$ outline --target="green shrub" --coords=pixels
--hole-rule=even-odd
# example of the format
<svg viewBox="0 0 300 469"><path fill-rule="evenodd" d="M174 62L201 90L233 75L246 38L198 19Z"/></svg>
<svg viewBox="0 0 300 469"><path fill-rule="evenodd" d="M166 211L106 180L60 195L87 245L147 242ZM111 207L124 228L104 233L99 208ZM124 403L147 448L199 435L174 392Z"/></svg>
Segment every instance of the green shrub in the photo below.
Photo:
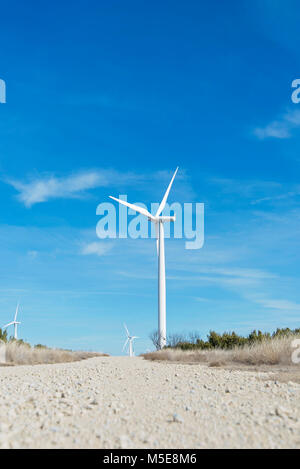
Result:
<svg viewBox="0 0 300 469"><path fill-rule="evenodd" d="M197 333L190 334L190 340L179 334L174 334L168 337L168 344L167 348L175 348L183 350L192 350L223 349L232 349L236 347L242 347L246 345L250 345L268 340L300 334L300 328L292 330L288 328L282 329L278 328L272 335L271 333L253 330L247 337L240 336L233 331L220 334L214 331L210 331L206 341L202 340Z"/></svg>
<svg viewBox="0 0 300 469"><path fill-rule="evenodd" d="M7 342L8 340L7 336L7 332L6 330L2 330L0 327L0 340L4 341L2 342Z"/></svg>

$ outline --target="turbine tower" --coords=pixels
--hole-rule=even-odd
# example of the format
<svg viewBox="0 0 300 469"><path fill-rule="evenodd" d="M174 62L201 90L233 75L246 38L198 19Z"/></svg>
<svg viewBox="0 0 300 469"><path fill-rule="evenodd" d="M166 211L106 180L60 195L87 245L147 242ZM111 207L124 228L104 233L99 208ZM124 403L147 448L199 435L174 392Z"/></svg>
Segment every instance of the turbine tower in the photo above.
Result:
<svg viewBox="0 0 300 469"><path fill-rule="evenodd" d="M126 347L127 344L129 344L129 356L132 357L134 356L133 345L133 341L140 337L135 336L131 336L125 323L124 326L126 332L127 338L125 342L123 348L123 352Z"/></svg>
<svg viewBox="0 0 300 469"><path fill-rule="evenodd" d="M166 346L166 289L165 266L164 232L164 223L167 222L175 221L175 216L160 216L165 207L169 193L178 170L178 167L177 167L155 215L153 215L145 209L138 206L116 198L111 196L108 196L112 199L147 217L149 221L153 222L155 225L157 241L158 267L158 322L159 348L161 349Z"/></svg>
<svg viewBox="0 0 300 469"><path fill-rule="evenodd" d="M21 325L21 322L18 322L17 319L18 312L19 308L19 304L18 303L15 314L14 319L13 321L9 323L4 326L3 325L3 329L5 329L10 326L13 325L14 325L14 339L17 340L18 340L17 333L17 328L20 323Z"/></svg>

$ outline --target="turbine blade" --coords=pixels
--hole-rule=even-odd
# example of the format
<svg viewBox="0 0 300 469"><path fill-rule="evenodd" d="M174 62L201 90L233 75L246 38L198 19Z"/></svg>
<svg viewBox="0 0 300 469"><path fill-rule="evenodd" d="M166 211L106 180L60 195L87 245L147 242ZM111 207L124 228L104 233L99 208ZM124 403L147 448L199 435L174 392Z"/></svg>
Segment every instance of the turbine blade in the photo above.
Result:
<svg viewBox="0 0 300 469"><path fill-rule="evenodd" d="M127 327L125 323L124 322L124 327L126 331L128 337L130 337L130 334Z"/></svg>
<svg viewBox="0 0 300 469"><path fill-rule="evenodd" d="M19 303L18 302L15 314L14 321L16 321L19 307Z"/></svg>
<svg viewBox="0 0 300 469"><path fill-rule="evenodd" d="M156 213L155 217L157 217L160 215L164 208L166 204L169 193L175 177L177 173L178 169L178 167L177 167L172 178L164 196L162 200Z"/></svg>
<svg viewBox="0 0 300 469"><path fill-rule="evenodd" d="M14 322L10 322L12 323L9 323L4 326L3 325L3 329L9 327L9 326L14 324Z"/></svg>
<svg viewBox="0 0 300 469"><path fill-rule="evenodd" d="M125 201L119 199L112 196L108 196L112 199L118 202L119 203L124 205L130 208L135 211L140 213L152 219L154 218L150 212L149 212L145 209L134 204L131 204Z"/></svg>
<svg viewBox="0 0 300 469"><path fill-rule="evenodd" d="M122 351L124 351L124 349L125 349L127 344L129 340L129 338L127 338L124 344Z"/></svg>

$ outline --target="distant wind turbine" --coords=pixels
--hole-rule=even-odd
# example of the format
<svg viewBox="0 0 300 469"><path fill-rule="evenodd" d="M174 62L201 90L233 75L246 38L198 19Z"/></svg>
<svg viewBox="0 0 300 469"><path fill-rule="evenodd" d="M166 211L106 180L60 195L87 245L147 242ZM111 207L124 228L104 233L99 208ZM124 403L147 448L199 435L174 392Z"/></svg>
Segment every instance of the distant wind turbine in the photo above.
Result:
<svg viewBox="0 0 300 469"><path fill-rule="evenodd" d="M125 323L124 326L126 332L127 338L125 342L123 348L123 352L128 343L129 347L128 349L129 351L129 356L132 357L134 356L133 345L133 341L140 337L135 336L131 336L126 325Z"/></svg>
<svg viewBox="0 0 300 469"><path fill-rule="evenodd" d="M5 329L10 326L13 325L14 325L14 339L17 340L18 340L17 333L17 328L20 323L21 325L21 322L18 322L17 319L18 312L19 308L19 304L18 303L15 314L14 319L13 321L9 323L4 326L3 325L3 329Z"/></svg>
<svg viewBox="0 0 300 469"><path fill-rule="evenodd" d="M162 349L166 344L166 290L165 267L164 233L164 228L163 223L168 222L175 221L176 217L174 216L160 216L165 207L170 190L178 170L178 167L177 167L169 185L161 202L155 215L153 215L145 209L138 206L116 198L111 196L108 196L112 199L147 217L149 221L153 222L155 225L157 241L158 265L158 322L159 348Z"/></svg>

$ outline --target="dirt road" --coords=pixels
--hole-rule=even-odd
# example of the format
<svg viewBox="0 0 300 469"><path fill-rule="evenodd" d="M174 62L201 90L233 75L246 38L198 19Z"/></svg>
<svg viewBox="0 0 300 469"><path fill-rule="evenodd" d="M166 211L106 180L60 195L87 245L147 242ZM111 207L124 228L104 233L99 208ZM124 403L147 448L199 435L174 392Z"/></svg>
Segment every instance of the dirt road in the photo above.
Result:
<svg viewBox="0 0 300 469"><path fill-rule="evenodd" d="M255 448L300 448L300 384L290 383L286 384L263 380L266 374L218 369L197 365L185 365L151 362L138 358L116 357L101 357L73 363L50 365L0 367L0 448Z"/></svg>

